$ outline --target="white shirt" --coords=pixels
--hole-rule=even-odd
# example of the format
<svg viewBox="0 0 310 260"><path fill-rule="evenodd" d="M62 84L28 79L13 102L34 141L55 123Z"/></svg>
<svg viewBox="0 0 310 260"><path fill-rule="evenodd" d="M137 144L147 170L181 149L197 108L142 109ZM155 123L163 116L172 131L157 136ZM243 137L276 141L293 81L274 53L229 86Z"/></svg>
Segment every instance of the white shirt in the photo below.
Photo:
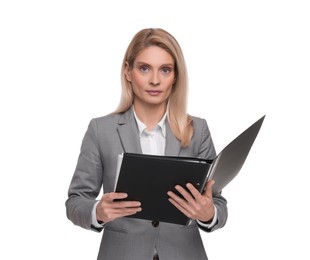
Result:
<svg viewBox="0 0 310 260"><path fill-rule="evenodd" d="M158 124L150 131L148 131L146 126L142 121L141 122L134 111L135 118L138 126L140 142L142 151L143 154L160 155L164 155L165 153L166 135L166 128L165 121L167 116L166 112Z"/></svg>
<svg viewBox="0 0 310 260"><path fill-rule="evenodd" d="M139 119L134 110L134 115L138 126L140 142L143 155L144 154L161 155L165 155L166 133L166 120L167 114L165 113L159 123L150 131L148 131L146 125ZM100 228L104 226L97 222L96 215L96 207L99 201L94 205L92 212L92 223L95 227ZM213 221L209 224L205 224L198 220L199 224L205 227L210 229L215 225L217 218L217 210L215 206L215 211Z"/></svg>

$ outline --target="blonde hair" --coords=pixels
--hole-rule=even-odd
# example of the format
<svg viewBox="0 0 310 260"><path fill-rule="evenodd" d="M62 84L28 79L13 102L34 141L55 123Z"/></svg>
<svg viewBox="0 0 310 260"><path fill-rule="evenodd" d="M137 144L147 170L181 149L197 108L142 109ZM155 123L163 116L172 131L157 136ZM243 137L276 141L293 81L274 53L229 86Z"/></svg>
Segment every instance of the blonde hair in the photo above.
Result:
<svg viewBox="0 0 310 260"><path fill-rule="evenodd" d="M188 81L187 71L184 57L181 49L175 38L165 30L157 28L151 28L147 29L144 29L140 31L134 36L127 49L123 60L121 72L121 78L122 88L121 99L115 113L121 113L127 111L132 106L134 98L134 94L130 85L125 76L125 72L126 62L131 69L138 54L144 49L150 46L157 46L162 48L168 52L173 57L175 64L175 76L176 80L167 103L167 118L171 129L176 138L180 141L182 146L185 147L190 144L193 133L192 118L187 113Z"/></svg>

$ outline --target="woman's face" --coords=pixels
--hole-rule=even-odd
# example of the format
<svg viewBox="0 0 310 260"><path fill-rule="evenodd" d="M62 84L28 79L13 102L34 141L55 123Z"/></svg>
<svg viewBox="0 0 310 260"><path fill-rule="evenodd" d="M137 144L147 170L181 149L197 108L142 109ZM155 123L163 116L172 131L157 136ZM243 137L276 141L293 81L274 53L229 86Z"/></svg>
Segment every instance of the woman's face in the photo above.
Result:
<svg viewBox="0 0 310 260"><path fill-rule="evenodd" d="M126 79L131 82L134 94L134 104L141 106L157 106L162 108L165 107L175 81L174 60L172 56L165 50L156 46L150 46L141 51L137 56L131 69L127 63L125 71Z"/></svg>

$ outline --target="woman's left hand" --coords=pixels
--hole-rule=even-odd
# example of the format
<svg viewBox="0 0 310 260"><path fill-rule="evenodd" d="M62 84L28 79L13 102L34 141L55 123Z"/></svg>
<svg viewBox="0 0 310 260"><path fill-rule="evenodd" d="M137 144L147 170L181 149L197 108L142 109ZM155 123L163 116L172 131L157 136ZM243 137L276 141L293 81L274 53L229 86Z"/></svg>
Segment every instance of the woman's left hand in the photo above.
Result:
<svg viewBox="0 0 310 260"><path fill-rule="evenodd" d="M214 207L212 193L212 187L215 181L211 180L207 183L205 192L202 194L190 183L186 184L187 189L191 192L189 192L181 186L179 184L175 187L178 192L183 196L183 198L170 191L167 194L170 196L169 201L184 214L189 218L193 219L197 219L203 222L207 222L213 219L214 213Z"/></svg>

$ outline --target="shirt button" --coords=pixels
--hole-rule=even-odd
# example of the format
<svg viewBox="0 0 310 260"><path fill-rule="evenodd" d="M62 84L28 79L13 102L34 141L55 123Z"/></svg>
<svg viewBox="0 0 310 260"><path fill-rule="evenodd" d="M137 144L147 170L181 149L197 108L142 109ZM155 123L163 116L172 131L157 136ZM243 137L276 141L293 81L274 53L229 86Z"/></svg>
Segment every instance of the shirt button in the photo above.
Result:
<svg viewBox="0 0 310 260"><path fill-rule="evenodd" d="M154 227L158 227L159 225L159 221L152 221L152 226Z"/></svg>

